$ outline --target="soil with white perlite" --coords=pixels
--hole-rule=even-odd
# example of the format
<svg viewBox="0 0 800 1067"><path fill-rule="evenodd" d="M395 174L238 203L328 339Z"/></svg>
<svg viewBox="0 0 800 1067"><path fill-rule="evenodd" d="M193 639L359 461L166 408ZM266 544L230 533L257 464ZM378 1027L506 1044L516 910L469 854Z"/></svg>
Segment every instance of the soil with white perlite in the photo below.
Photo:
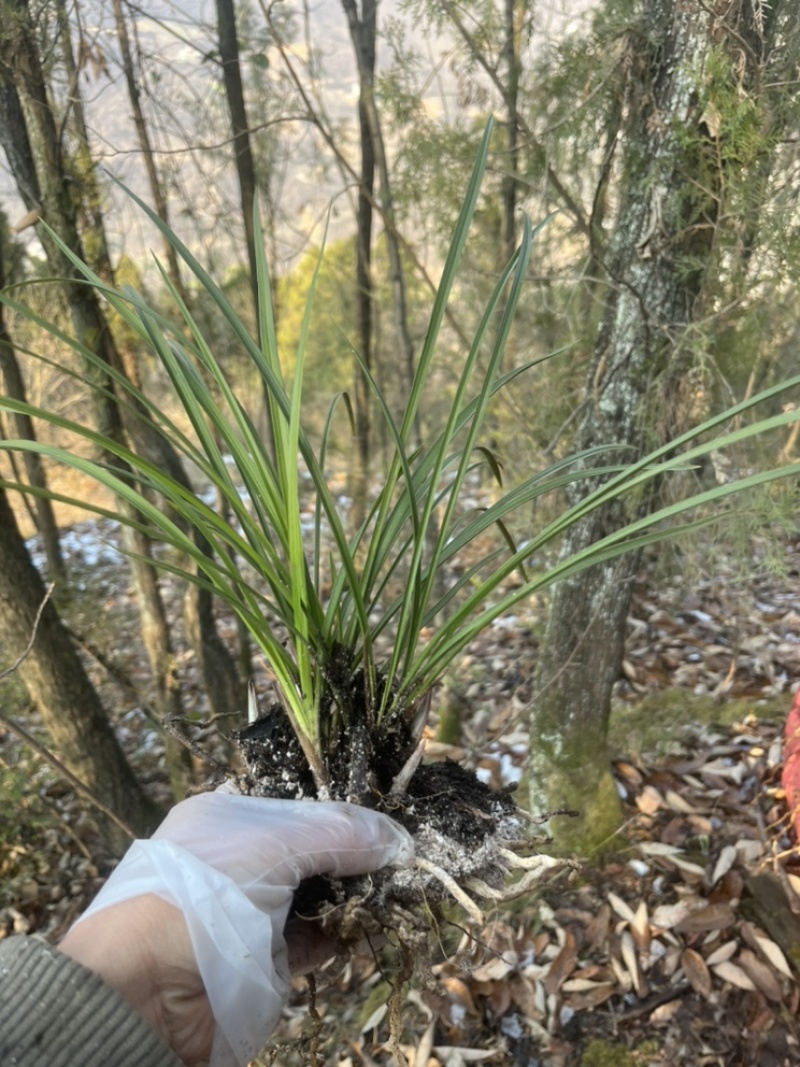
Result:
<svg viewBox="0 0 800 1067"><path fill-rule="evenodd" d="M295 911L305 917L321 916L326 927L346 940L381 929L429 929L431 908L445 900L456 900L476 922L482 921L482 905L509 900L527 890L558 864L532 849L529 818L516 806L511 787L494 792L471 771L452 761L418 764L399 790L398 783L412 763L417 740L399 715L370 728L344 730L327 748L330 783L327 799L354 801L389 815L409 831L415 840L416 863L412 869L386 869L368 877L340 880L319 877L303 884L295 899ZM274 704L256 721L235 736L247 771L238 779L239 790L248 795L285 799L319 798L320 793L302 749L280 704ZM419 912L422 907L428 912L421 923Z"/></svg>

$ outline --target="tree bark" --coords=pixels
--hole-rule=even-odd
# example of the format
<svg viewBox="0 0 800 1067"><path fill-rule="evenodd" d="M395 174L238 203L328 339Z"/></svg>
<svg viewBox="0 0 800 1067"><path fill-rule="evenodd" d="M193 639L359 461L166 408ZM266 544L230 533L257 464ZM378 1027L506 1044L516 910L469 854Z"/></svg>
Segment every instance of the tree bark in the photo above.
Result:
<svg viewBox="0 0 800 1067"><path fill-rule="evenodd" d="M35 633L32 646L18 668L28 692L39 711L58 755L66 765L101 801L142 836L148 836L164 816L159 807L143 792L108 722L107 716L51 600L45 604L37 627L35 618L47 594L42 579L29 557L4 491L0 488L0 639L6 659L13 662L23 654ZM120 854L130 842L113 821L99 813L94 816L110 845Z"/></svg>
<svg viewBox="0 0 800 1067"><path fill-rule="evenodd" d="M250 284L257 330L260 341L259 294L256 256L255 219L257 180L245 100L236 23L234 0L216 0L219 51L227 102L231 121L235 162L240 192L240 200L247 252ZM268 391L265 385L262 391L263 404L262 413L264 440L271 443L273 439ZM240 629L240 659L250 661L249 642L244 641ZM198 601L198 606L202 607L202 595ZM214 657L214 651L209 649L209 656ZM270 449L275 454L274 443Z"/></svg>
<svg viewBox="0 0 800 1067"><path fill-rule="evenodd" d="M356 262L356 309L360 356L366 368L372 373L373 357L374 286L372 275L373 204L375 192L375 155L369 118L364 101L363 82L358 105L360 160L360 176L357 199ZM365 515L371 460L371 392L361 367L357 363L354 369L355 419L358 462L350 473L353 504L352 520L354 528L359 527ZM363 54L359 64L374 75L377 3L370 2L369 11L364 14L365 26L356 20L357 41L353 45Z"/></svg>
<svg viewBox="0 0 800 1067"><path fill-rule="evenodd" d="M84 247L88 257L87 261L103 280L110 285L114 285L114 275L109 247L106 238L104 221L101 204L102 196L91 151L88 129L83 101L80 91L80 74L74 56L68 14L64 0L57 0L56 7L60 48L68 85L65 113L61 121L65 127L72 115L71 125L76 136L77 148L70 161L71 177L80 190L79 207L83 209L82 230Z"/></svg>
<svg viewBox="0 0 800 1067"><path fill-rule="evenodd" d="M155 685L155 704L163 723L181 719L183 712L180 689L176 675L173 643L154 567L141 563L131 568L139 604L147 606L141 611L141 633ZM187 638L195 650L214 712L228 714L242 706L243 694L234 699L238 678L224 646L217 637L212 601L208 593L198 595L191 585L184 597ZM92 264L102 278L113 285L113 272L99 200L95 167L91 157L84 111L63 0L59 0L60 29L66 70L70 81L70 105L74 113L83 159L81 169L82 184L88 195L92 240L96 262ZM113 7L134 117L157 213L168 224L167 212L151 149L134 75L126 24L119 0L114 0ZM186 488L192 489L179 457L171 448L165 452L164 441L150 430L147 413L134 401L133 407L143 418L128 417L124 424L128 435L136 441L139 450L161 464ZM176 799L182 798L184 790L183 777L191 768L191 754L174 736L168 734L166 754ZM152 542L139 531L124 527L123 539L132 558L151 559ZM174 249L165 239L168 269L177 292L187 302ZM114 344L113 365L138 384L138 369L135 364L124 368L122 357ZM225 678L234 680L232 693L223 689ZM214 650L210 655L206 650L209 645Z"/></svg>
<svg viewBox="0 0 800 1067"><path fill-rule="evenodd" d="M0 69L0 140L21 197L28 211L32 211L41 208L39 190L35 175L35 166L31 149L19 96L12 82L6 78L7 72Z"/></svg>
<svg viewBox="0 0 800 1067"><path fill-rule="evenodd" d="M370 135L374 165L379 181L381 213L385 222L385 227L396 331L400 350L400 359L409 391L413 380L415 368L415 349L408 322L407 300L405 278L394 219L394 203L387 154L374 89L378 0L363 0L360 17L354 0L341 0L346 15L358 67L360 88L359 113L365 115ZM414 428L417 443L421 442L421 429L417 419Z"/></svg>
<svg viewBox="0 0 800 1067"><path fill-rule="evenodd" d="M510 260L514 253L516 245L517 178L519 158L519 128L518 107L519 83L521 71L520 50L520 32L519 23L521 15L519 0L504 0L504 63L506 71L507 89L504 101L506 112L506 170L503 177L501 198L503 207L502 226L502 238L503 252L501 268Z"/></svg>
<svg viewBox="0 0 800 1067"><path fill-rule="evenodd" d="M28 482L34 489L42 491L34 496L33 508L37 527L42 539L50 580L62 584L66 579L66 571L62 554L58 530L51 501L46 497L47 482L41 458L38 454L24 452L24 462ZM21 402L26 402L26 389L12 340L6 325L4 304L0 303L0 372L7 395ZM35 441L35 432L31 418L21 413L10 416L16 437ZM0 231L0 290L6 285L4 258L4 234ZM0 218L0 227L4 227L4 221Z"/></svg>
<svg viewBox="0 0 800 1067"><path fill-rule="evenodd" d="M121 0L112 0L112 6L128 94L139 144L148 179L153 204L158 217L169 227L169 210L159 174L141 101L141 94L137 80L127 23ZM182 280L177 255L172 244L164 237L162 246L169 276L182 300L188 304L188 297Z"/></svg>
<svg viewBox="0 0 800 1067"><path fill-rule="evenodd" d="M37 192L46 219L68 247L80 258L84 258L83 244L78 231L77 206L68 188L67 171L36 48L32 38L25 0L15 0L11 5L15 22L13 41L6 37L4 62L18 92L34 169L26 184ZM79 281L74 268L49 235L42 231L41 236L53 272L65 278L65 291L77 337L109 367L119 367L121 362L94 291ZM149 543L139 532L126 533L129 547L136 553L131 558L131 567L139 594L143 633L159 695L175 691L174 686L157 676L171 645L166 619L151 564L145 561L149 555ZM91 387L100 432L114 441L123 441L124 431L120 409L115 399L113 380L94 363L86 363L86 378ZM109 274L111 269L105 237L101 227L98 249L100 264ZM133 517L130 506L121 499L116 502L120 514ZM157 632L162 649L153 659L156 643L151 638ZM120 462L109 455L108 460L119 468Z"/></svg>
<svg viewBox="0 0 800 1067"><path fill-rule="evenodd" d="M258 311L258 295L255 248L254 215L256 188L256 177L241 73L239 48L233 0L216 0L219 49L226 95L231 121L235 161L240 190L241 208L247 248L251 288L256 316Z"/></svg>
<svg viewBox="0 0 800 1067"><path fill-rule="evenodd" d="M593 351L585 389L584 411L575 442L577 450L600 444L618 444L621 451L606 458L624 463L670 438L673 425L674 389L691 362L691 346L685 342L698 309L704 274L712 253L726 174L717 163L721 131L709 128L714 119L703 100L707 65L720 45L745 57L744 81L753 78L767 47L767 33L756 30L750 5L733 5L723 17L698 0L644 0L640 8L642 32L635 39L624 130L617 223L604 264L609 281L603 319ZM610 774L606 744L612 689L620 674L632 583L640 562L637 553L589 570L555 586L538 673L538 690L532 714L530 770L532 811L541 811L563 806L583 809L585 819L569 826L554 822L554 832L565 844L596 845L617 827L620 811ZM562 559L595 542L630 519L629 506L620 502L595 512L565 535ZM568 494L572 503L594 486L582 482ZM653 493L637 503L643 514L653 506ZM742 40L758 46L740 54Z"/></svg>
<svg viewBox="0 0 800 1067"><path fill-rule="evenodd" d="M0 9L4 17L0 42L0 85L6 78L5 108L14 125L0 129L0 140L12 165L17 185L29 208L39 208L48 223L79 258L85 259L78 227L77 212L33 34L26 0L1 0ZM208 664L209 675L205 678L214 714L231 715L243 707L243 689L234 663L217 634L209 594L191 591L186 602L195 651L201 666ZM154 432L147 417L130 416L124 424L111 377L94 363L87 363L85 377L93 392L99 432L113 440L123 440L126 430L140 451L168 471L179 483L191 488L178 456L161 435ZM171 674L159 675L172 661L170 636L154 573L146 573L149 547L146 537L133 532L135 555L130 560L137 588L141 595L142 628L159 696L168 701L163 709L165 715L177 714L178 692ZM122 361L100 307L96 291L80 282L75 269L44 230L39 233L53 273L64 279L64 288L77 338L107 366L124 373ZM120 499L117 503L121 515L136 518L127 503ZM102 227L98 239L99 248L107 248ZM224 704L214 703L228 693Z"/></svg>

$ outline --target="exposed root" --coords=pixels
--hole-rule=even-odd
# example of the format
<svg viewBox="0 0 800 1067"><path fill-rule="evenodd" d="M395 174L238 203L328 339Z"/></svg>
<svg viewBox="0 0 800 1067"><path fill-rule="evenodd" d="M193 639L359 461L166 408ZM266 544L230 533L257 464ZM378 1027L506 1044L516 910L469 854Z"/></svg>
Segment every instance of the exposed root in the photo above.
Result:
<svg viewBox="0 0 800 1067"><path fill-rule="evenodd" d="M549 862L529 870L517 881L500 889L490 886L484 880L474 877L467 880L467 887L482 898L491 900L498 903L507 903L532 890L548 870L563 866L562 862L548 857L538 857Z"/></svg>
<svg viewBox="0 0 800 1067"><path fill-rule="evenodd" d="M392 984L392 991L388 1002L389 1014L390 1046L396 1067L410 1067L401 1047L402 1027L402 1013L403 995L407 984L414 972L414 957L410 946L402 942L400 946L401 958L401 967Z"/></svg>
<svg viewBox="0 0 800 1067"><path fill-rule="evenodd" d="M409 758L396 776L391 786L389 796L394 797L401 795L406 789L409 783L420 763L424 754L424 742L422 739L416 747Z"/></svg>
<svg viewBox="0 0 800 1067"><path fill-rule="evenodd" d="M523 808L519 808L517 814L522 818L534 825L539 826L543 825L550 821L553 817L560 816L567 816L573 818L579 817L581 813L577 810L564 808L554 809L550 811L534 815Z"/></svg>
<svg viewBox="0 0 800 1067"><path fill-rule="evenodd" d="M477 923L482 925L486 922L483 913L475 902L458 884L451 876L441 868L431 862L418 856L415 862L417 867L425 871L436 878L473 919Z"/></svg>
<svg viewBox="0 0 800 1067"><path fill-rule="evenodd" d="M316 1007L316 980L313 973L309 973L306 977L309 992L308 1005L309 1016L312 1021L312 1031L309 1048L310 1064L316 1067L323 1061L319 1051L319 1046L322 1029L322 1020Z"/></svg>
<svg viewBox="0 0 800 1067"><path fill-rule="evenodd" d="M536 854L525 858L514 851L501 847L497 850L499 856L504 859L510 869L524 870L528 871L537 870L542 871L563 865L565 861L541 854Z"/></svg>

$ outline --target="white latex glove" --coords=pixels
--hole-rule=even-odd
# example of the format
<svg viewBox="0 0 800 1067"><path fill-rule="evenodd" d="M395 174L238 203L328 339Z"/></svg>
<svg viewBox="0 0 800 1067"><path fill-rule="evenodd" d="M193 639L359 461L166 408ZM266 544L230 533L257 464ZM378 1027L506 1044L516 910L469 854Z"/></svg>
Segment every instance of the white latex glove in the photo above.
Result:
<svg viewBox="0 0 800 1067"><path fill-rule="evenodd" d="M151 839L134 843L79 923L106 907L146 894L155 894L179 909L186 920L198 968L216 1023L211 1067L243 1067L261 1051L278 1020L290 986L284 928L295 890L303 879L321 873L339 877L367 873L387 864L406 865L414 857L411 835L387 817L351 804L272 800L235 795L224 790L195 796L175 806Z"/></svg>

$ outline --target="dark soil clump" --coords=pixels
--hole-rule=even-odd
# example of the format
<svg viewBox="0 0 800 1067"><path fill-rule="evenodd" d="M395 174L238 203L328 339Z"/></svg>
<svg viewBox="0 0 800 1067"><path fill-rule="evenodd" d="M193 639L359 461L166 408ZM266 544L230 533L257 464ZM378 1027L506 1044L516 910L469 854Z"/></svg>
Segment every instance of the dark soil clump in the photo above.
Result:
<svg viewBox="0 0 800 1067"><path fill-rule="evenodd" d="M510 817L514 818L517 807L509 791L494 792L477 778L475 774L450 759L443 762L419 766L407 788L403 814L396 816L412 834L417 833L423 823L432 823L438 829L462 844L473 847L483 842L488 834L497 829L499 820Z"/></svg>
<svg viewBox="0 0 800 1067"><path fill-rule="evenodd" d="M424 903L426 907L454 894L451 879L469 895L503 888L509 873L501 850L522 838L524 824L509 790L494 792L471 771L450 760L418 766L403 789L392 787L414 748L413 737L403 723L384 723L370 729L363 718L362 729L341 732L329 745L330 799L350 800L387 813L412 833L418 864L413 870L385 870L370 878L348 879L344 884L316 878L314 885L303 885L294 906L303 915L357 898L380 923L391 924L393 906L405 908ZM244 794L283 799L318 798L319 793L301 747L281 706L275 703L260 719L235 735L247 769L239 779L239 787Z"/></svg>
<svg viewBox="0 0 800 1067"><path fill-rule="evenodd" d="M248 772L238 784L242 792L249 795L269 797L275 799L300 799L317 796L314 781L298 740L286 715L280 705L275 704L256 721L234 735L234 740L238 743Z"/></svg>

